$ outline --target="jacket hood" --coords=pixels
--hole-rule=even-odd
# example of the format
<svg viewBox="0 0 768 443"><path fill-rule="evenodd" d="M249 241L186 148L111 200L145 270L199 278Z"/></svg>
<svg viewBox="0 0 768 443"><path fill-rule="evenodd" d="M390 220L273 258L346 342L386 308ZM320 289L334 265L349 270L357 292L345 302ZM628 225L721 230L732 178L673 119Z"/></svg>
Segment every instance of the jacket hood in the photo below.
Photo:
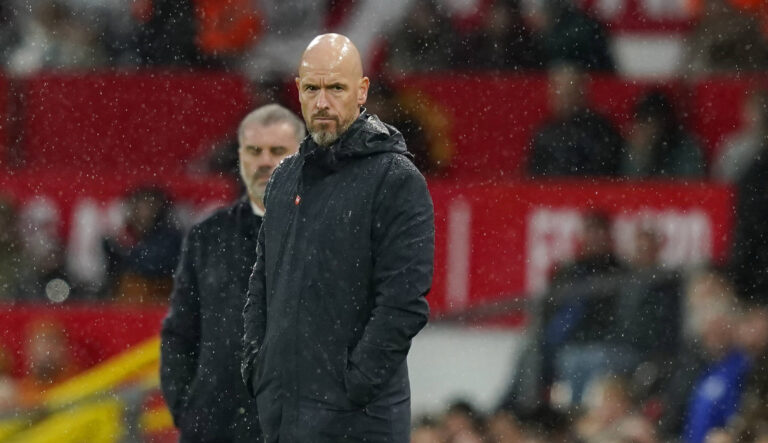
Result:
<svg viewBox="0 0 768 443"><path fill-rule="evenodd" d="M388 152L398 153L412 158L412 154L408 153L403 135L394 127L381 121L377 116L368 113L363 107L360 115L335 143L328 148L319 147L308 135L300 150L307 160L317 159L331 167L338 166L348 159L365 157Z"/></svg>

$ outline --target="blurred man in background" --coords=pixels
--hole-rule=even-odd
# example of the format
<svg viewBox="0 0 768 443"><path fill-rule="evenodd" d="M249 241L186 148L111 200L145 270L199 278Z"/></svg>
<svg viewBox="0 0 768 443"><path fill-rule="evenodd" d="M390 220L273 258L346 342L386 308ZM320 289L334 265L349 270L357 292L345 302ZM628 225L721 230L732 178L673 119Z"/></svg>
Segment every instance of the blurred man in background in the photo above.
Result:
<svg viewBox="0 0 768 443"><path fill-rule="evenodd" d="M240 172L248 193L233 205L219 211L193 228L184 243L180 265L176 273L170 308L162 330L162 359L161 378L164 395L184 442L258 442L260 433L255 403L247 394L239 376L239 352L242 334L242 312L248 279L256 256L256 239L264 214L263 197L267 182L281 160L296 151L305 131L303 124L292 112L273 103L255 110L242 121L238 132Z"/></svg>

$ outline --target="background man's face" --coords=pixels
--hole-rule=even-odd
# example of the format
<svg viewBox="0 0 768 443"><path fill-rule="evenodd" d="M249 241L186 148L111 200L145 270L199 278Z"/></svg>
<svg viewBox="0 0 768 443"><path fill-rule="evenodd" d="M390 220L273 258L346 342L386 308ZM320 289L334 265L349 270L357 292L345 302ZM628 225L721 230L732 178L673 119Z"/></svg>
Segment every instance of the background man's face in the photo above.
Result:
<svg viewBox="0 0 768 443"><path fill-rule="evenodd" d="M302 111L308 129L314 141L322 146L328 146L335 142L338 138L353 122L359 114L359 107L365 102L368 86L367 79L356 78L340 69L321 70L317 69L306 69L297 80L297 84Z"/></svg>
<svg viewBox="0 0 768 443"><path fill-rule="evenodd" d="M145 234L152 230L158 220L159 215L163 207L164 202L156 196L150 194L142 193L131 197L128 202L128 224L132 226L138 233Z"/></svg>
<svg viewBox="0 0 768 443"><path fill-rule="evenodd" d="M242 177L250 198L259 200L263 199L266 186L271 174L283 158L296 152L298 145L294 128L286 121L265 126L255 123L250 124L244 127L238 151L240 171Z"/></svg>
<svg viewBox="0 0 768 443"><path fill-rule="evenodd" d="M549 74L549 88L550 106L554 115L562 118L566 118L576 112L583 104L582 102L584 97L583 90L585 83L581 75L578 73L566 68L555 68Z"/></svg>

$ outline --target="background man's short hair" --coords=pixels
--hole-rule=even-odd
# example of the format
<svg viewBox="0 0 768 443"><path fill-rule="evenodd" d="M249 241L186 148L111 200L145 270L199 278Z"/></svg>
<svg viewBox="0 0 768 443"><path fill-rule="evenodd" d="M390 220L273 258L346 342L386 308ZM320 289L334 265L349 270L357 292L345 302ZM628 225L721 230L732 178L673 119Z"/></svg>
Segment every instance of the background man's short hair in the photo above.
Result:
<svg viewBox="0 0 768 443"><path fill-rule="evenodd" d="M258 108L247 115L241 122L238 129L238 141L242 140L245 127L250 124L254 123L265 127L274 124L288 122L294 129L297 141L301 142L307 133L303 121L296 116L293 112L278 104L269 104Z"/></svg>

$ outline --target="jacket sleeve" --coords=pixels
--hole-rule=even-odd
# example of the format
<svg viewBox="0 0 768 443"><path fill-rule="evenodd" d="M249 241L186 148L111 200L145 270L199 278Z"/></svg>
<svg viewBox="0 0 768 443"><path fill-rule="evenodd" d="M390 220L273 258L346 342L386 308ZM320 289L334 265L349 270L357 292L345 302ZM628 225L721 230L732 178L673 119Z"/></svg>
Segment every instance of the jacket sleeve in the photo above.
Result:
<svg viewBox="0 0 768 443"><path fill-rule="evenodd" d="M345 382L350 400L360 404L368 404L379 394L389 380L405 361L412 339L427 323L429 308L425 297L432 284L434 248L434 219L433 206L423 177L406 157L398 156L392 164L379 189L374 206L372 233L373 255L373 273L372 277L374 305L371 315L360 340L350 354Z"/></svg>
<svg viewBox="0 0 768 443"><path fill-rule="evenodd" d="M241 375L249 393L254 396L252 377L255 359L263 342L266 330L266 285L264 251L264 222L258 234L257 247L257 258L249 280L248 290L243 313L244 328L243 347L243 360L241 366Z"/></svg>
<svg viewBox="0 0 768 443"><path fill-rule="evenodd" d="M168 406L175 420L178 420L188 396L191 383L194 378L199 354L200 330L200 303L194 259L194 252L199 245L197 231L193 229L183 243L181 255L174 278L174 284L170 300L169 312L163 322L161 333L161 366L160 371L161 387Z"/></svg>

